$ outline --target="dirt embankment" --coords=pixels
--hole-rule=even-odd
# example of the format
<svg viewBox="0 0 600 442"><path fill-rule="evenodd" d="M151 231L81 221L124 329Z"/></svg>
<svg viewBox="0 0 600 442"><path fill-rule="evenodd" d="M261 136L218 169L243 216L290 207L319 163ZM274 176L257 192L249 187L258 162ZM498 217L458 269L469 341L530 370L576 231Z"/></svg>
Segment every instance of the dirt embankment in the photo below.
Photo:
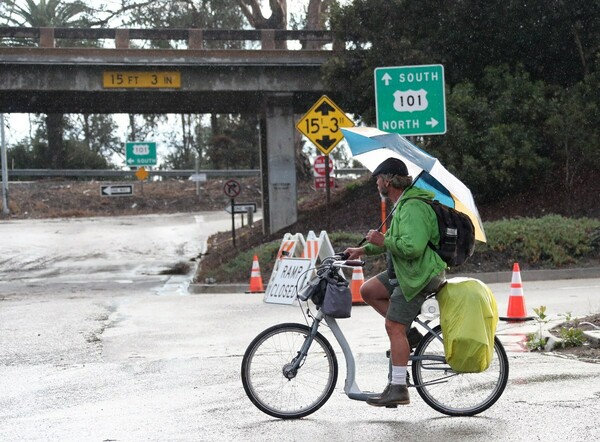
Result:
<svg viewBox="0 0 600 442"><path fill-rule="evenodd" d="M171 180L145 182L133 181L81 181L47 180L32 182L10 182L9 187L9 206L11 219L32 219L66 217L111 216L162 213L168 213L223 210L229 201L223 190L225 179L213 179L199 185L197 190L196 183L188 180ZM260 203L260 186L256 178L241 178L236 180L241 184L243 197ZM133 185L133 196L101 196L101 188L108 185Z"/></svg>

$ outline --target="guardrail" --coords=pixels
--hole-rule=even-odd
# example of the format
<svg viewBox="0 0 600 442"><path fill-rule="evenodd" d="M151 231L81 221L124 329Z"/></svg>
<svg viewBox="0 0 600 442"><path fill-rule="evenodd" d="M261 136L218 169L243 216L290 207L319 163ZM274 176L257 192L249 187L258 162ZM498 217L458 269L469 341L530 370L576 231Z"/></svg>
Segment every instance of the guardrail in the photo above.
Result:
<svg viewBox="0 0 600 442"><path fill-rule="evenodd" d="M276 42L290 41L313 42L324 45L329 43L333 44L333 50L343 49L343 44L336 41L331 31L317 30L281 30L277 29L245 30L191 29L177 29L173 28L155 29L123 28L100 28L26 27L0 27L0 38L10 45L11 40L35 40L40 48L55 48L57 39L66 40L114 40L116 49L129 49L131 40L172 41L185 41L189 50L201 50L206 48L206 43L211 41L250 42L260 42L260 49L271 50L277 47ZM77 49L86 49L78 45Z"/></svg>
<svg viewBox="0 0 600 442"><path fill-rule="evenodd" d="M115 170L93 169L14 169L9 169L8 172L9 177L25 177L48 178L64 177L67 178L120 178L135 177L136 170ZM252 169L238 169L234 170L202 170L198 171L192 170L148 170L150 178L154 176L169 178L188 178L197 173L205 174L207 178L260 176L260 171Z"/></svg>
<svg viewBox="0 0 600 442"><path fill-rule="evenodd" d="M135 177L135 170L75 169L8 169L8 178L15 177L56 178L58 177L73 178L120 178ZM148 171L150 177L156 176L167 178L188 178L196 174L205 174L207 178L232 177L245 177L260 176L260 170L254 169L229 169L227 170L152 170ZM367 169L359 168L341 168L334 170L334 176L355 175L362 175L369 172Z"/></svg>

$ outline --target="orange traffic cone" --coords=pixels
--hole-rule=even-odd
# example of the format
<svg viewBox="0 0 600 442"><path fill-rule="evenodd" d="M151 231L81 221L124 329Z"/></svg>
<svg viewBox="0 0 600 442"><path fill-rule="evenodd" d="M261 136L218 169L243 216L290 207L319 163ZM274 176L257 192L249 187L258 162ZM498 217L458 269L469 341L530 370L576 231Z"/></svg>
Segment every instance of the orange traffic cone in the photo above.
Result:
<svg viewBox="0 0 600 442"><path fill-rule="evenodd" d="M353 271L350 289L352 294L352 305L361 304L366 304L363 299L360 293L360 289L364 282L364 277L363 272L361 267L354 267Z"/></svg>
<svg viewBox="0 0 600 442"><path fill-rule="evenodd" d="M251 272L250 283L250 287L248 293L264 293L264 288L259 265L258 256L254 255L252 267Z"/></svg>
<svg viewBox="0 0 600 442"><path fill-rule="evenodd" d="M527 316L522 284L521 280L519 264L518 263L514 263L512 276L511 289L506 317L500 317L499 319L507 321L516 322L525 321L535 319L531 316Z"/></svg>

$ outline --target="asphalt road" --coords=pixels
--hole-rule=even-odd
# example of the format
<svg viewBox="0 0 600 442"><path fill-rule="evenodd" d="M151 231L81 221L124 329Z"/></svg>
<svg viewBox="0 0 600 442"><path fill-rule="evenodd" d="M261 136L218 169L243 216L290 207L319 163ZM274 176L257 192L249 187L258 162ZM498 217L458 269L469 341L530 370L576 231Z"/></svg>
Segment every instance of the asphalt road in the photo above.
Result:
<svg viewBox="0 0 600 442"><path fill-rule="evenodd" d="M374 408L343 395L344 361L339 351L340 374L336 391L322 410L298 421L279 421L261 413L245 396L239 374L242 356L251 339L266 327L279 322L304 322L299 307L264 304L261 294L187 294L187 278L162 275L160 271L181 260L189 260L203 250L208 234L228 227L228 220L219 214L180 215L73 220L0 222L0 441L202 441L383 440L462 441L503 440L585 441L600 439L600 365L524 351L525 334L535 330L536 324L499 324L498 334L509 352L510 382L500 401L477 418L449 418L432 410L412 391L412 404L394 410ZM355 353L360 388L376 391L384 387L387 374L386 339L382 321L368 306L356 306L350 319L339 321ZM566 312L578 316L600 311L600 279L523 282L528 309L544 304L555 322ZM510 282L490 285L497 298L501 314L506 311ZM333 341L327 329L324 334Z"/></svg>

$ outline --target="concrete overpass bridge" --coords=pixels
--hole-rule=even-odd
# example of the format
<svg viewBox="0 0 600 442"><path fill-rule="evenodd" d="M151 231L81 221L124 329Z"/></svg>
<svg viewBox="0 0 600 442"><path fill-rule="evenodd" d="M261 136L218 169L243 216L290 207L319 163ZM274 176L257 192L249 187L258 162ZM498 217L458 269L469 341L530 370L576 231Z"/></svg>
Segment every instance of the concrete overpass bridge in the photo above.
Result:
<svg viewBox="0 0 600 442"><path fill-rule="evenodd" d="M321 31L156 29L0 28L0 75L0 112L53 113L252 113L260 115L261 164L263 191L264 232L271 233L287 227L297 220L295 159L294 144L295 116L305 113L320 96L328 92L320 80L320 66L338 49L329 32ZM277 42L290 40L311 41L330 45L330 50L277 50ZM181 49L143 49L133 47L136 40L177 41ZM74 41L104 41L102 48L74 47ZM251 47L251 49L210 49L213 41L223 41L231 47Z"/></svg>

